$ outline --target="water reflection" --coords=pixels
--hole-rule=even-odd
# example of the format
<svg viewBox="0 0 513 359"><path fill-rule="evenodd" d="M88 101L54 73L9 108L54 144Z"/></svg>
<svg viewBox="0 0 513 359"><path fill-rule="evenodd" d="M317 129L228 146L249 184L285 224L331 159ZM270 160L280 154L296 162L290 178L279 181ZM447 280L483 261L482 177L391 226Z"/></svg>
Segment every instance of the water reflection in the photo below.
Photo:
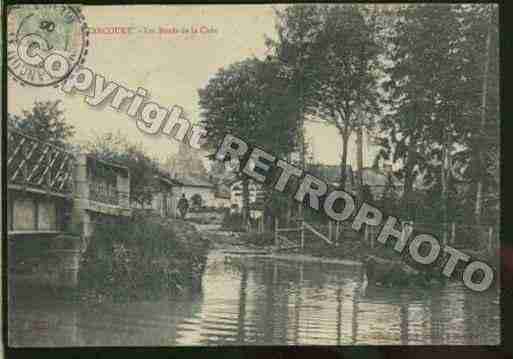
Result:
<svg viewBox="0 0 513 359"><path fill-rule="evenodd" d="M432 290L365 287L361 268L327 264L295 262L252 257L228 257L220 253L213 253L209 258L207 270L203 279L203 294L187 299L164 299L159 301L96 305L92 307L40 298L36 302L32 296L17 295L10 306L10 328L9 338L11 345L30 346L118 346L193 345L276 344L343 345L366 344L499 344L499 305L493 303L498 297L497 293L472 293L456 283Z"/></svg>

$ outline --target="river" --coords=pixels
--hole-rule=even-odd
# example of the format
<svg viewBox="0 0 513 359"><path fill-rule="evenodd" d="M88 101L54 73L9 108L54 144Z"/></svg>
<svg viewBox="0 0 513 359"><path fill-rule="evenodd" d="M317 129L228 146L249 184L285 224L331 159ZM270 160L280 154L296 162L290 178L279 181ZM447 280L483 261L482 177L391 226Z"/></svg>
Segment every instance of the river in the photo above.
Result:
<svg viewBox="0 0 513 359"><path fill-rule="evenodd" d="M145 301L126 303L107 303L92 305L17 293L9 308L9 343L14 346L133 346L216 345L348 345L371 344L464 344L495 345L500 343L500 313L498 292L474 293L455 282L435 289L409 288L390 288L367 286L360 266L278 259L262 257L230 255L214 250L209 256L201 294L186 298L167 298L155 301Z"/></svg>

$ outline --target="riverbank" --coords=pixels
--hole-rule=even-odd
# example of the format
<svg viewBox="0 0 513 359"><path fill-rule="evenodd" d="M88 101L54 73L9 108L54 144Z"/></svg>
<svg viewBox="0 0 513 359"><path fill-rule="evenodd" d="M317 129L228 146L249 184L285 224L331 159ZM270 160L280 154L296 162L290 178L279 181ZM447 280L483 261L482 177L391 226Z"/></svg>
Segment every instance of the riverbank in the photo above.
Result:
<svg viewBox="0 0 513 359"><path fill-rule="evenodd" d="M135 300L124 303L103 302L89 307L85 301L73 302L37 297L19 297L9 303L9 340L11 345L48 347L57 346L163 346L284 345L402 345L406 344L443 345L463 344L472 345L496 345L500 336L500 307L497 301L499 297L496 292L474 293L457 283L438 288L387 288L382 286L366 287L361 267L278 260L263 257L231 256L213 250L209 253L201 294L189 296L166 296L153 300Z"/></svg>
<svg viewBox="0 0 513 359"><path fill-rule="evenodd" d="M141 216L135 215L128 223L103 224L97 227L82 257L79 275L80 296L97 301L112 299L121 301L162 295L164 293L174 295L186 292L201 291L201 280L205 267L210 243L193 225L185 221L165 219L157 216Z"/></svg>
<svg viewBox="0 0 513 359"><path fill-rule="evenodd" d="M375 284L389 286L411 286L432 287L441 285L450 280L441 274L441 267L445 261L443 260L433 267L427 268L417 265L406 255L400 255L388 246L377 246L370 248L365 242L351 238L334 246L320 241L308 241L303 249L294 248L286 249L275 247L272 233L266 233L262 234L221 231L220 227L201 225L196 228L213 241L213 248L231 256L241 256L262 257L280 260L326 264L330 263L348 266L356 266L363 267L367 275L370 284ZM458 280L461 276L461 269L457 269L452 280Z"/></svg>
<svg viewBox="0 0 513 359"><path fill-rule="evenodd" d="M271 258L279 260L296 261L314 263L326 263L339 264L351 266L362 266L364 262L346 258L337 258L317 255L310 253L306 249L304 253L292 252L284 253L277 252L276 246L268 245L258 245L248 241L248 235L244 233L224 231L220 230L220 226L210 225L202 225L194 224L197 230L210 240L212 250L217 250L230 255L251 256Z"/></svg>

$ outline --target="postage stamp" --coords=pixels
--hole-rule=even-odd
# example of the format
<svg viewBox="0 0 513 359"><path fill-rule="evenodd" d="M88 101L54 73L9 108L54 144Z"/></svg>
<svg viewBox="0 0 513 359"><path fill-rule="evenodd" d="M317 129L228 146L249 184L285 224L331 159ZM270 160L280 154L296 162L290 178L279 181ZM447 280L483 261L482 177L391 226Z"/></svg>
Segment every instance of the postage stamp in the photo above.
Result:
<svg viewBox="0 0 513 359"><path fill-rule="evenodd" d="M61 5L19 5L11 7L8 11L7 59L8 69L13 78L23 84L42 87L55 85L67 78L77 66L84 62L88 45L88 32L86 23L80 10L77 6Z"/></svg>

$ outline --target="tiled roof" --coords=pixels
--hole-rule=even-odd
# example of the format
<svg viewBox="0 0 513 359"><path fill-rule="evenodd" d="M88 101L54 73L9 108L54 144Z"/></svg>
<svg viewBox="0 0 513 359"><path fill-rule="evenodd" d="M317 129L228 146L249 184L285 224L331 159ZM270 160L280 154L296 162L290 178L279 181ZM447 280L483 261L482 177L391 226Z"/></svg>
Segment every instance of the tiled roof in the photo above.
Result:
<svg viewBox="0 0 513 359"><path fill-rule="evenodd" d="M230 199L231 195L230 194L230 188L225 185L219 185L215 194L216 197L221 198Z"/></svg>
<svg viewBox="0 0 513 359"><path fill-rule="evenodd" d="M181 184L176 180L171 178L170 176L161 174L159 176L160 180L167 184L171 186L178 186Z"/></svg>
<svg viewBox="0 0 513 359"><path fill-rule="evenodd" d="M212 183L206 180L199 177L195 177L187 175L177 178L176 181L184 186L198 187L213 188L216 186Z"/></svg>

